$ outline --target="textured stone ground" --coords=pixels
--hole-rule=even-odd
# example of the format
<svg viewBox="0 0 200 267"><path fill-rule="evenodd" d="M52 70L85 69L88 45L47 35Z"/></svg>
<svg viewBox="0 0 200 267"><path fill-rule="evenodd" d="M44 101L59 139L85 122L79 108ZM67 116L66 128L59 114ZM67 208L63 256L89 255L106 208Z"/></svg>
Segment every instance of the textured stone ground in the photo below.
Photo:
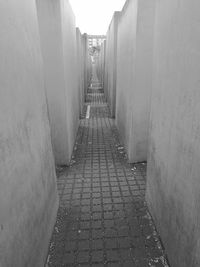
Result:
<svg viewBox="0 0 200 267"><path fill-rule="evenodd" d="M160 240L155 228L144 199L145 190L146 168L146 163L135 164L131 165L127 163L126 156L124 149L121 145L116 127L115 128L114 120L109 117L109 110L102 90L97 82L93 80L93 87L88 89L88 93L86 98L85 111L88 104L91 105L90 115L89 119L81 119L70 167L58 168L58 187L60 199L60 205L55 226L50 243L46 266L90 266L99 267L103 266L124 267L168 266L165 257Z"/></svg>

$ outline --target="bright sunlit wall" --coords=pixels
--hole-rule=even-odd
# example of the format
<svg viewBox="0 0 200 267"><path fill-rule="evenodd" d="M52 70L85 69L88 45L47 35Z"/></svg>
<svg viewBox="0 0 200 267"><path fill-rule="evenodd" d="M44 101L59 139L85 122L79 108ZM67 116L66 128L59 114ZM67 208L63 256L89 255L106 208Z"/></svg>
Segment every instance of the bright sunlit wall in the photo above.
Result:
<svg viewBox="0 0 200 267"><path fill-rule="evenodd" d="M105 35L107 31L109 25L114 12L115 11L121 11L122 8L125 2L125 0L70 0L71 5L73 10L76 17L76 26L79 27L82 33Z"/></svg>

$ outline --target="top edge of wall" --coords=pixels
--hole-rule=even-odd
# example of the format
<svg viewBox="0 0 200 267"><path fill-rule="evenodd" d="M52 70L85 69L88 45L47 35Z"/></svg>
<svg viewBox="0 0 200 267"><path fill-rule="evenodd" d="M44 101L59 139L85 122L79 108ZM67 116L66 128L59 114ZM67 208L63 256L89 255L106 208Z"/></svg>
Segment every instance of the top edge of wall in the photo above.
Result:
<svg viewBox="0 0 200 267"><path fill-rule="evenodd" d="M121 12L123 11L115 11L113 14L112 18L107 30L106 36L107 36L110 28L112 24L115 19L119 19L121 15Z"/></svg>
<svg viewBox="0 0 200 267"><path fill-rule="evenodd" d="M124 13L128 7L130 3L131 2L134 0L126 0L126 1L121 11L121 13Z"/></svg>
<svg viewBox="0 0 200 267"><path fill-rule="evenodd" d="M76 19L74 11L71 5L71 1L67 0L63 0L66 2L67 2L68 5L71 13L75 22L76 22Z"/></svg>
<svg viewBox="0 0 200 267"><path fill-rule="evenodd" d="M106 37L108 33L111 25L112 25L112 23L115 17L118 16L119 20L121 16L124 12L125 12L129 5L131 1L134 1L132 0L126 0L126 1L123 6L121 10L122 11L116 11L114 12L110 23L106 34Z"/></svg>
<svg viewBox="0 0 200 267"><path fill-rule="evenodd" d="M81 32L79 27L76 27L76 31L81 34Z"/></svg>

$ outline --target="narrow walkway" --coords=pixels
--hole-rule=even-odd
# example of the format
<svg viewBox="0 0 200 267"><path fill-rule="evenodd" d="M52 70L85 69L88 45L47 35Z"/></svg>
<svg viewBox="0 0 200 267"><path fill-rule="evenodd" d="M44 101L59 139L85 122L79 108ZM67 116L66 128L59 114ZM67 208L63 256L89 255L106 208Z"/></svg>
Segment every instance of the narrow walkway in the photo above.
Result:
<svg viewBox="0 0 200 267"><path fill-rule="evenodd" d="M120 144L119 136L114 123L114 120L109 117L109 110L100 84L96 80L93 76L92 85L88 90L85 107L86 112L87 105L91 105L90 110L90 118L81 120L70 168L60 168L58 172L58 187L60 198L60 205L57 217L57 220L49 247L49 252L46 266L90 266L99 267L103 266L112 267L128 267L135 266L139 267L154 266L168 266L166 262L159 238L156 232L144 200L145 187L146 167L145 163L131 165L127 163L125 151Z"/></svg>

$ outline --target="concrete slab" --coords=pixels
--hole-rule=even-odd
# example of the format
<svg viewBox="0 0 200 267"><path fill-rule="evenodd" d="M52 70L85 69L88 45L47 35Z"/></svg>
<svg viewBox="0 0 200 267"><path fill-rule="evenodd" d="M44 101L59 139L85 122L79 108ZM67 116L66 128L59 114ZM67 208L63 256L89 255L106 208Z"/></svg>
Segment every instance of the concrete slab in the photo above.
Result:
<svg viewBox="0 0 200 267"><path fill-rule="evenodd" d="M48 244L56 216L58 201L56 189L54 160L52 150L44 84L44 76L36 10L35 1L31 0L25 0L17 1L9 0L0 2L0 106L0 267L14 266L18 267L35 266L43 266L46 258Z"/></svg>
<svg viewBox="0 0 200 267"><path fill-rule="evenodd" d="M107 32L106 39L106 52L105 63L105 67L107 78L107 80L105 84L105 89L108 102L110 108L111 115L114 119L115 116L116 108L116 95L117 67L117 44L118 36L117 38L118 30L118 24L120 16L120 12L115 12L112 19Z"/></svg>
<svg viewBox="0 0 200 267"><path fill-rule="evenodd" d="M76 38L75 18L68 1L58 0L60 1L46 0L41 1L37 1L38 18L39 22L40 35L43 59L45 74L46 96L47 94L49 116L50 122L52 143L56 162L58 164L69 164L76 134L79 116L79 96L77 61Z"/></svg>
<svg viewBox="0 0 200 267"><path fill-rule="evenodd" d="M147 160L148 137L150 102L152 83L152 67L153 45L154 7L154 1L149 1L143 0L139 1L135 0L130 0L126 2L121 14L118 26L118 41L117 64L117 76L116 119L117 126L127 151L128 157L130 162L138 162Z"/></svg>
<svg viewBox="0 0 200 267"><path fill-rule="evenodd" d="M199 80L200 66L200 28L199 13L200 5L199 1L179 1L169 0L169 1L156 1L155 39L154 58L152 102L151 109L150 132L150 147L148 159L147 192L147 200L159 230L168 253L169 259L173 267L187 267L189 266L196 267L200 266L200 215L199 195L200 189L200 182L199 178L200 168L200 142L199 135L200 123L199 118L200 110L199 106L200 100Z"/></svg>

